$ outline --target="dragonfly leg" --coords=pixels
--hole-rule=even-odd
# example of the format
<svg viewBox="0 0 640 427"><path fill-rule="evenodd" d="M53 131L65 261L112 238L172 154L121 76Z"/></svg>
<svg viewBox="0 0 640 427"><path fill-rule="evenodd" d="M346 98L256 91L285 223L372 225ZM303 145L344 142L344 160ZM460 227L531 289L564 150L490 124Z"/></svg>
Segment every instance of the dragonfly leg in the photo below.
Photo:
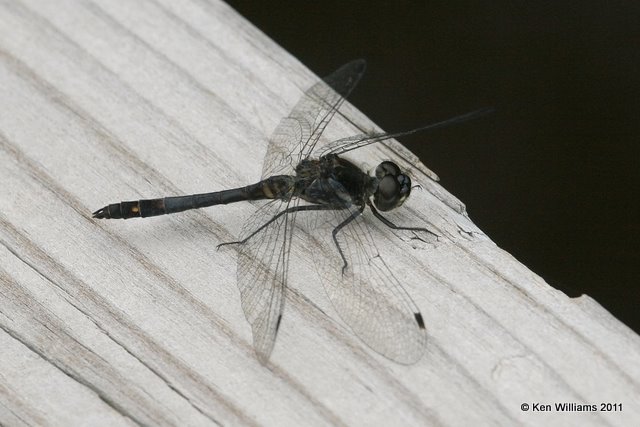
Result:
<svg viewBox="0 0 640 427"><path fill-rule="evenodd" d="M244 239L239 241L225 242L218 244L216 248L218 249L223 246L229 245L240 244L244 244L250 239L268 226L280 217L286 214L295 212L304 211L329 210L335 210L336 208L332 206L328 205L306 205L302 206L297 206L288 208L277 214L264 224L251 233L251 234Z"/></svg>
<svg viewBox="0 0 640 427"><path fill-rule="evenodd" d="M386 218L370 203L369 206L373 213L376 218L377 218L387 226L390 228L397 230L402 230L427 233L436 237L436 240L440 236L426 228L420 227L411 227L399 226L395 224ZM419 238L419 236L418 239L423 240Z"/></svg>
<svg viewBox="0 0 640 427"><path fill-rule="evenodd" d="M343 252L337 239L337 233L343 228L350 223L359 216L361 215L364 209L364 204L358 211L353 213L341 223L335 227L332 233L333 239L343 261L342 273L343 275L348 265L348 262Z"/></svg>

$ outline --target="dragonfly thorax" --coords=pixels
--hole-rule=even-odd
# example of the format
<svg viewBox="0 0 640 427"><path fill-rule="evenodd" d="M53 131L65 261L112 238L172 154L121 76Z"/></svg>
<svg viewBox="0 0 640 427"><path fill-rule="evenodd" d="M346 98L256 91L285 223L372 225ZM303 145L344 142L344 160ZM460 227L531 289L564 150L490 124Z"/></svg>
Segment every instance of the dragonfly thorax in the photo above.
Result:
<svg viewBox="0 0 640 427"><path fill-rule="evenodd" d="M376 208L382 211L388 211L401 206L409 195L411 190L411 181L410 177L402 173L399 167L394 162L386 161L381 163L376 167L375 174L375 178L377 181L377 185L373 194L373 200Z"/></svg>

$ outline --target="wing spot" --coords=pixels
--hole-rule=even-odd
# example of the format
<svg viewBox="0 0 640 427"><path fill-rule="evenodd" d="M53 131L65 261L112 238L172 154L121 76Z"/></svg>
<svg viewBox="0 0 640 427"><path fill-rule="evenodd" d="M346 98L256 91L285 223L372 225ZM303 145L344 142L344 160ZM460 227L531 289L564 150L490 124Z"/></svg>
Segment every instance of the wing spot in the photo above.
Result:
<svg viewBox="0 0 640 427"><path fill-rule="evenodd" d="M417 321L418 325L421 329L425 329L425 325L421 313L417 312L419 313L414 313L415 320Z"/></svg>

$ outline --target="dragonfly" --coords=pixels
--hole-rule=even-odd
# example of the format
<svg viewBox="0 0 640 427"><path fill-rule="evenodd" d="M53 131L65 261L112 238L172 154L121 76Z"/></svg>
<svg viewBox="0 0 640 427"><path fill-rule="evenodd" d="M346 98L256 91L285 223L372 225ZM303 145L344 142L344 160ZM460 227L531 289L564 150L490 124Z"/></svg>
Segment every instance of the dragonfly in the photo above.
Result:
<svg viewBox="0 0 640 427"><path fill-rule="evenodd" d="M252 329L253 344L258 360L265 365L269 360L283 316L293 236L302 229L313 235L314 244L323 251L311 256L328 297L339 316L367 346L389 359L402 364L413 364L423 356L426 340L426 329L424 319L418 307L379 253L372 231L370 215L388 228L436 236L428 228L396 225L382 213L401 207L412 191L411 178L391 161L382 161L371 175L342 155L369 145L470 120L488 113L491 109L482 109L407 131L393 133L369 132L327 142L321 137L326 127L362 77L366 67L365 61L360 59L347 63L306 90L288 116L282 119L269 139L260 182L242 187L206 193L113 203L95 211L92 217L102 219L123 219L171 214L188 210L244 201L265 201L245 221L238 241L220 243L218 247L232 245L238 247L237 283L245 316Z"/></svg>

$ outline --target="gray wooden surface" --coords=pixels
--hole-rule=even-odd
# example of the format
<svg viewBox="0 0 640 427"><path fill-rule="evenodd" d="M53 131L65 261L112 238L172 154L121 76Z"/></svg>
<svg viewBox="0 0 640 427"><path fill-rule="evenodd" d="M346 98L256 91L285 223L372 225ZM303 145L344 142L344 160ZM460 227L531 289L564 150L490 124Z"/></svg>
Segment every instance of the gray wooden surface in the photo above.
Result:
<svg viewBox="0 0 640 427"><path fill-rule="evenodd" d="M403 218L439 230L440 242L418 245L387 232L379 247L421 309L429 332L425 357L412 367L395 364L370 351L340 320L325 297L307 258L314 249L300 244L295 252L285 315L269 366L260 365L253 352L249 327L243 317L235 281L235 251L214 249L217 243L232 240L255 206L240 204L144 220L95 221L89 212L115 201L208 191L257 181L268 135L317 77L223 3L213 0L76 1L0 0L0 424L5 425L490 425L638 425L640 418L640 338L587 296L570 300L491 242L464 214L464 206L435 182L423 164L409 170L422 189L413 192ZM523 412L521 404L588 403L622 403L622 412ZM405 167L417 160L397 143L359 150L357 160L371 166L390 157ZM359 132L353 125L336 116L326 135L335 138ZM364 130L376 127L349 105L341 111Z"/></svg>

